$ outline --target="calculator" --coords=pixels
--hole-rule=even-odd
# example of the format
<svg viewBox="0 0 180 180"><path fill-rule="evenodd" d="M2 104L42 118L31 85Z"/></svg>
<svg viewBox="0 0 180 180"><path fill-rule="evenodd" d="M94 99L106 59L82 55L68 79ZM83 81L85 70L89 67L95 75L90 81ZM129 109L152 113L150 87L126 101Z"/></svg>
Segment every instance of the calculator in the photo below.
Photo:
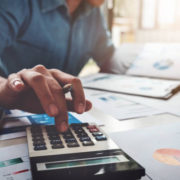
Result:
<svg viewBox="0 0 180 180"><path fill-rule="evenodd" d="M33 180L58 180L81 179L85 179L89 180L92 179L99 180L107 178L116 179L121 179L123 180L127 179L132 180L139 179L145 175L145 169L134 160L130 157L117 146L107 135L100 127L94 124L82 123L76 124L71 124L66 132L62 133L59 133L54 125L44 126L40 125L36 125L30 126L26 128L29 153L30 160Z"/></svg>

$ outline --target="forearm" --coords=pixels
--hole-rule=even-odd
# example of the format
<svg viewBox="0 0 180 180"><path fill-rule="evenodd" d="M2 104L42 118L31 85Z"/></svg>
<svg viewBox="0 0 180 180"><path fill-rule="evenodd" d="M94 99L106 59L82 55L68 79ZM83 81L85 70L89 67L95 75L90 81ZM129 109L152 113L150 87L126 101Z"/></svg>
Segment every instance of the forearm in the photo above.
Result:
<svg viewBox="0 0 180 180"><path fill-rule="evenodd" d="M121 51L120 48L119 49L115 49L114 53L113 54L110 59L106 61L102 64L100 68L101 68L101 72L108 73L121 74L125 74L128 69L133 61L135 59L131 58L128 58L128 55Z"/></svg>

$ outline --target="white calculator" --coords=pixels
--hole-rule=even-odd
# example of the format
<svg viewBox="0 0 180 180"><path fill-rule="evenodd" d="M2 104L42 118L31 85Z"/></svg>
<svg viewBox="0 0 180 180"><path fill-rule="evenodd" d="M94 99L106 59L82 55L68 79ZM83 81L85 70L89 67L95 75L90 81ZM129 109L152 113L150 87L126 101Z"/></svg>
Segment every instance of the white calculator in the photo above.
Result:
<svg viewBox="0 0 180 180"><path fill-rule="evenodd" d="M145 169L120 149L105 133L101 128L94 124L82 123L77 124L71 124L67 132L63 133L60 133L57 131L55 126L37 126L26 127L29 152L33 180L58 180L81 179L103 179L107 178L114 179L120 179L124 180L127 179L132 180L139 179L145 175Z"/></svg>

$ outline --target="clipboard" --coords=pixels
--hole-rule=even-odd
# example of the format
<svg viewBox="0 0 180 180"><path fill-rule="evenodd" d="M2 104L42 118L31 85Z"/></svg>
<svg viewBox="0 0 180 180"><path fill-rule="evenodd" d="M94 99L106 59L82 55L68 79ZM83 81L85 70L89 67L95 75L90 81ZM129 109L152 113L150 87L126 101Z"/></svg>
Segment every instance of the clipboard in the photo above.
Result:
<svg viewBox="0 0 180 180"><path fill-rule="evenodd" d="M132 95L148 97L162 99L168 99L173 95L180 90L180 81L172 80L155 79L151 78L143 77L138 77L123 75L111 74L103 73L100 73L93 75L83 78L82 79L83 86L84 88L93 89L104 91L108 91L112 92L117 93Z"/></svg>

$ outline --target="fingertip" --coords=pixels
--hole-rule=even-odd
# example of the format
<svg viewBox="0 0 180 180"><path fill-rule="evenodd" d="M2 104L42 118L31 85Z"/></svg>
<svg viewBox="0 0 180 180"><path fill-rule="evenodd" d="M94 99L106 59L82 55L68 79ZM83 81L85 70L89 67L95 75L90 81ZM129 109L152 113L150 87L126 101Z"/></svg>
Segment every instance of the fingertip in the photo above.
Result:
<svg viewBox="0 0 180 180"><path fill-rule="evenodd" d="M77 108L77 112L78 114L82 114L85 110L85 104L81 103L79 103Z"/></svg>
<svg viewBox="0 0 180 180"><path fill-rule="evenodd" d="M63 132L62 133L67 131L69 126L67 122L66 121L62 121L60 124L56 124L56 127L59 132Z"/></svg>

